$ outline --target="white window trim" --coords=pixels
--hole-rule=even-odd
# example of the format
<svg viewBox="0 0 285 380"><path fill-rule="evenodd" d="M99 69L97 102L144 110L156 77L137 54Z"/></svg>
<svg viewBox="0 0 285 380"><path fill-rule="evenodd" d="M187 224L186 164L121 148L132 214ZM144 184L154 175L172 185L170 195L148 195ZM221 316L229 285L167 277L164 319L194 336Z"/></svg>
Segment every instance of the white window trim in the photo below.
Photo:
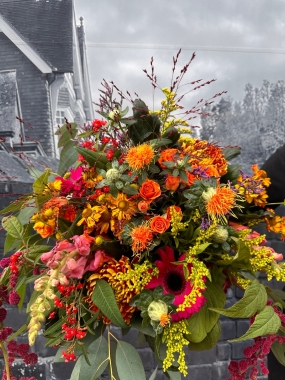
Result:
<svg viewBox="0 0 285 380"><path fill-rule="evenodd" d="M41 72L46 74L48 73L52 73L53 70L28 43L22 39L22 38L6 21L0 13L0 29L11 41L13 43L18 47L18 49L22 51L23 53Z"/></svg>

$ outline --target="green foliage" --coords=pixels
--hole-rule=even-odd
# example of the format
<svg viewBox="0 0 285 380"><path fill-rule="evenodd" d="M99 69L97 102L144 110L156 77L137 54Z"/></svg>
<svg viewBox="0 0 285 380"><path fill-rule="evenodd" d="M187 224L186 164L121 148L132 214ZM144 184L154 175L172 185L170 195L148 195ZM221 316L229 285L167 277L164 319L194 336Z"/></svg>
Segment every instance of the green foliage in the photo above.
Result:
<svg viewBox="0 0 285 380"><path fill-rule="evenodd" d="M248 318L254 315L254 314L263 310L267 302L267 294L264 285L260 284L258 280L254 280L248 287L245 291L243 298L231 307L229 309L225 309L211 308L211 310L223 315L233 318Z"/></svg>
<svg viewBox="0 0 285 380"><path fill-rule="evenodd" d="M226 298L225 294L219 285L211 282L207 280L207 288L204 293L204 295L207 301L204 306L200 309L199 313L194 313L190 318L185 320L189 333L186 338L191 342L196 343L202 342L206 338L208 333L209 333L217 323L219 316L211 309L217 307L223 307L225 304Z"/></svg>
<svg viewBox="0 0 285 380"><path fill-rule="evenodd" d="M73 141L68 141L64 146L61 151L60 156L60 160L58 170L58 175L62 175L71 168L71 166L75 164L78 158L78 154L76 149L75 148L75 142Z"/></svg>
<svg viewBox="0 0 285 380"><path fill-rule="evenodd" d="M5 231L7 231L9 235L13 238L17 240L21 240L23 238L24 230L23 226L22 225L19 220L15 216L11 215L2 219L2 227L3 227Z"/></svg>
<svg viewBox="0 0 285 380"><path fill-rule="evenodd" d="M106 281L102 280L98 280L94 289L92 296L92 300L95 305L101 310L104 315L108 318L116 325L125 329L127 326L120 312L115 298L114 293L110 285Z"/></svg>
<svg viewBox="0 0 285 380"><path fill-rule="evenodd" d="M106 169L106 165L108 162L108 160L104 152L97 151L93 151L85 148L80 147L76 147L76 149L75 149L78 153L84 157L91 167L95 166L100 169Z"/></svg>
<svg viewBox="0 0 285 380"><path fill-rule="evenodd" d="M160 128L161 122L156 114L149 114L148 108L142 100L136 99L133 104L133 117L136 122L128 126L128 132L129 136L135 145L137 145L141 143L152 139L156 139L160 137Z"/></svg>
<svg viewBox="0 0 285 380"><path fill-rule="evenodd" d="M120 380L135 380L133 379L141 380L145 380L146 378L143 365L140 357L137 351L133 346L126 342L122 341L117 341L116 358L116 366L119 377Z"/></svg>
<svg viewBox="0 0 285 380"><path fill-rule="evenodd" d="M245 340L254 338L265 335L274 334L278 331L281 326L281 321L279 317L271 306L265 306L263 310L258 314L257 314L253 323L249 328L249 330L242 336L235 339L229 341L231 342L237 342Z"/></svg>

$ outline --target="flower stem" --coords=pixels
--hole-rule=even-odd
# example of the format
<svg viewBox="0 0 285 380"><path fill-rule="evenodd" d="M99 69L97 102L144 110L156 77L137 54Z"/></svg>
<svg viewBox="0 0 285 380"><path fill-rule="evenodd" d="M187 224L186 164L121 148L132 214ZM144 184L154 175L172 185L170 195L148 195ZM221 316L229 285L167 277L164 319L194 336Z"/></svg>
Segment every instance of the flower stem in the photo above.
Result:
<svg viewBox="0 0 285 380"><path fill-rule="evenodd" d="M10 370L8 358L7 352L3 342L0 342L0 347L2 351L4 359L5 365L6 379L9 380L11 379L10 374Z"/></svg>

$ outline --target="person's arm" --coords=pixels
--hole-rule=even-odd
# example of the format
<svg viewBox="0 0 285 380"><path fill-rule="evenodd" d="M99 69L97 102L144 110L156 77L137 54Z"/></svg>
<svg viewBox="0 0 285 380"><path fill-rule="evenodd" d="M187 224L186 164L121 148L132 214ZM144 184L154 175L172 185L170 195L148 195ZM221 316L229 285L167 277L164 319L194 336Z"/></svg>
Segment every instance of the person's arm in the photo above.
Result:
<svg viewBox="0 0 285 380"><path fill-rule="evenodd" d="M265 162L262 166L261 169L266 171L267 175L271 180L271 185L268 187L267 192L269 196L268 203L283 202L285 198L285 144L276 150Z"/></svg>

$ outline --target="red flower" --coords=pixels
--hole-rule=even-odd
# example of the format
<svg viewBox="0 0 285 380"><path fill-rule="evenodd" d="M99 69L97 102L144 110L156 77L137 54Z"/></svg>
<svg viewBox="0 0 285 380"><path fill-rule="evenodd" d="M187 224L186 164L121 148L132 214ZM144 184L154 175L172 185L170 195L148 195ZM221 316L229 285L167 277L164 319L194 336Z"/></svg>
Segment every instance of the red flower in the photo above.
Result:
<svg viewBox="0 0 285 380"><path fill-rule="evenodd" d="M173 304L177 306L181 305L184 301L184 297L192 292L192 287L189 280L185 278L182 264L172 264L176 261L172 247L167 246L163 249L159 249L158 253L161 259L156 261L155 263L159 271L158 277L154 276L145 288L152 289L158 286L162 286L164 294L172 294L175 296ZM196 298L195 304L191 304L182 311L171 314L172 321L175 322L188 318L202 307L206 300L204 296L201 296ZM177 261L182 261L186 258L184 253ZM190 273L192 267L189 263L188 268Z"/></svg>

